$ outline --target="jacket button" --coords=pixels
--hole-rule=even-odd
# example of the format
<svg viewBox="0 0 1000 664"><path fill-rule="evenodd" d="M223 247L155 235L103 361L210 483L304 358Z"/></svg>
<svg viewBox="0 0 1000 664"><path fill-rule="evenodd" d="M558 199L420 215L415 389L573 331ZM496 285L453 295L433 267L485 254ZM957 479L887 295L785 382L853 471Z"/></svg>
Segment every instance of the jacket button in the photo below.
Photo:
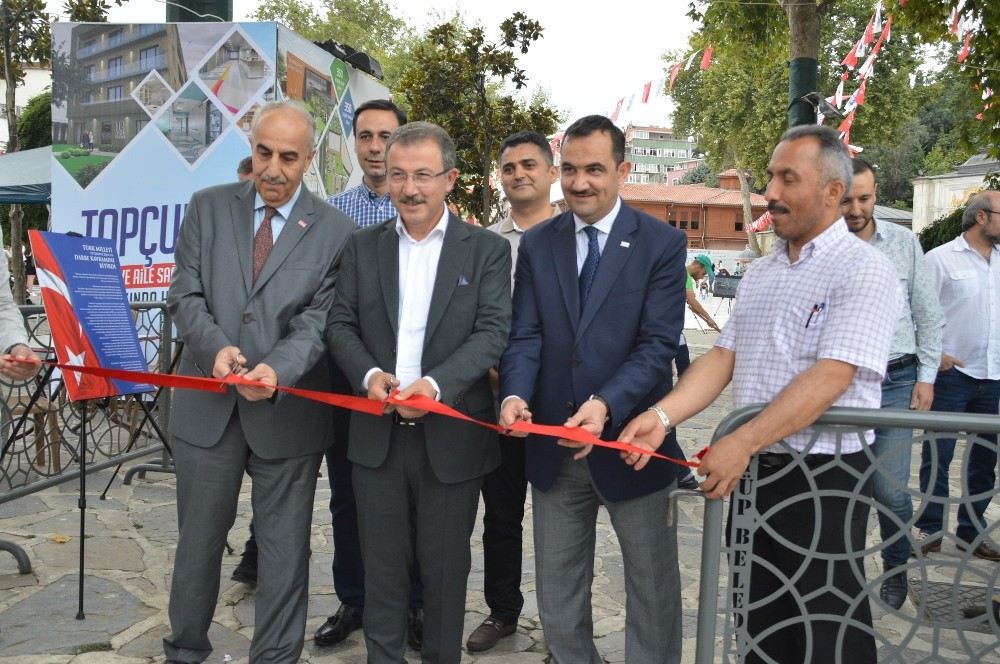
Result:
<svg viewBox="0 0 1000 664"><path fill-rule="evenodd" d="M571 413L575 410L573 402L569 401L566 401L565 404L566 409Z"/></svg>
<svg viewBox="0 0 1000 664"><path fill-rule="evenodd" d="M242 321L244 324L248 324L254 321L254 317L252 313L247 312L243 314Z"/></svg>

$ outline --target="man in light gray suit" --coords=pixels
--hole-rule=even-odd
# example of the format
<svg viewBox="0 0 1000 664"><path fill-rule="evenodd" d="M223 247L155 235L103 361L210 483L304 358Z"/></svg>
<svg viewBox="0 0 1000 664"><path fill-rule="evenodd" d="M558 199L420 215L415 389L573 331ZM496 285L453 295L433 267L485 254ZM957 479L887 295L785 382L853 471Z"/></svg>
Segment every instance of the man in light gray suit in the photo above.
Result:
<svg viewBox="0 0 1000 664"><path fill-rule="evenodd" d="M329 391L329 375L323 337L334 290L337 258L353 227L352 221L301 186L302 178L314 155L315 127L312 117L298 104L286 102L265 105L257 114L251 133L254 180L209 188L195 193L188 207L176 249L176 268L166 302L185 346L179 374L222 378L233 372L263 383ZM170 421L177 474L178 542L169 608L172 632L163 640L168 662L203 662L213 650L207 636L218 595L221 558L227 532L233 524L244 470L253 478L252 502L259 544L259 572L251 662L297 662L303 646L308 586L309 535L317 471L330 435L330 413L324 405L278 393L271 387L240 387L223 394L177 390Z"/></svg>
<svg viewBox="0 0 1000 664"><path fill-rule="evenodd" d="M390 196L399 216L354 233L344 250L328 336L329 348L352 385L368 398L384 401L396 387L402 400L420 394L440 401L476 419L490 421L496 414L488 374L505 348L510 318L510 249L504 238L451 216L444 203L458 176L453 142L445 131L431 123L417 122L398 127L387 143L386 152ZM469 545L483 476L498 466L500 458L495 431L401 405L382 417L352 414L348 453L352 463L366 581L363 623L370 662L400 664L405 650L411 562L417 557L424 587L424 625L423 662L456 664L460 661L467 577L472 563ZM415 525L416 543L411 539L411 525Z"/></svg>

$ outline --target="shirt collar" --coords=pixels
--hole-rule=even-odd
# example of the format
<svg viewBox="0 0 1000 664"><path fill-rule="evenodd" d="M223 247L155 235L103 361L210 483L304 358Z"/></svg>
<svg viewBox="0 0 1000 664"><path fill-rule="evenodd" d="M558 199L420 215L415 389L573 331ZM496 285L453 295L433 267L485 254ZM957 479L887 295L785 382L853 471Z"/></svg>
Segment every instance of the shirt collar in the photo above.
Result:
<svg viewBox="0 0 1000 664"><path fill-rule="evenodd" d="M301 182L299 186L288 201L282 205L276 208L276 212L285 220L289 219L302 190ZM258 192L255 192L254 211L259 210L267 205Z"/></svg>
<svg viewBox="0 0 1000 664"><path fill-rule="evenodd" d="M368 186L363 177L359 185L359 192L362 192L368 199L373 201L378 200L383 200L388 198L388 192L384 195L380 195Z"/></svg>
<svg viewBox="0 0 1000 664"><path fill-rule="evenodd" d="M437 235L445 235L447 225L449 218L447 207L443 206L441 216L429 234L423 239L418 241L412 238L402 221L401 217L397 213L395 225L396 230L399 237L407 240L413 244L419 244L427 242Z"/></svg>
<svg viewBox="0 0 1000 664"><path fill-rule="evenodd" d="M815 254L824 252L835 246L846 237L851 234L844 220L841 216L829 227L802 247L799 254L799 262L810 257ZM787 241L778 238L774 243L771 254L777 259L786 264L790 264L787 249Z"/></svg>
<svg viewBox="0 0 1000 664"><path fill-rule="evenodd" d="M524 229L520 228L514 220L509 210L508 210L503 219L499 223L499 232L506 233L514 232L520 234L525 232ZM551 214L550 218L558 215L559 211L558 206L552 205L550 209Z"/></svg>
<svg viewBox="0 0 1000 664"><path fill-rule="evenodd" d="M575 232L579 232L585 227L589 225L594 227L606 234L610 234L611 229L619 213L621 206L621 198L618 197L614 206L608 215L592 224L587 224L574 213L573 216L575 227Z"/></svg>

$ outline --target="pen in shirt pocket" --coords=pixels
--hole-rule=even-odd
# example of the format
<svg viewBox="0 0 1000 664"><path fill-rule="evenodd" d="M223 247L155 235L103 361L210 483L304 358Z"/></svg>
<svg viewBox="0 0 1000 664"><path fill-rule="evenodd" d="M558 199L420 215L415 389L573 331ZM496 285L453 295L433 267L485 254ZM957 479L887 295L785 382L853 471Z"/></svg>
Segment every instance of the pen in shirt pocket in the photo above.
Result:
<svg viewBox="0 0 1000 664"><path fill-rule="evenodd" d="M805 328L809 328L810 324L813 320L814 316L822 312L825 308L825 303L818 303L813 305L808 318L805 325Z"/></svg>

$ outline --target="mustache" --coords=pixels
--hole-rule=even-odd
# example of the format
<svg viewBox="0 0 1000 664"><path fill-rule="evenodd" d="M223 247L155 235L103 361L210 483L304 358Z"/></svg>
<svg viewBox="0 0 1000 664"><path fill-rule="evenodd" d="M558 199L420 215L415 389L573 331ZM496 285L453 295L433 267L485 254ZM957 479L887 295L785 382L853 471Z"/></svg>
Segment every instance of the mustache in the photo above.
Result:
<svg viewBox="0 0 1000 664"><path fill-rule="evenodd" d="M287 179L281 176L269 176L265 174L260 176L260 181L264 183L270 184L274 184L283 185L287 183Z"/></svg>
<svg viewBox="0 0 1000 664"><path fill-rule="evenodd" d="M790 210L786 207L780 204L773 202L769 202L767 208L768 211L772 213L776 212L781 213L790 213Z"/></svg>
<svg viewBox="0 0 1000 664"><path fill-rule="evenodd" d="M406 205L415 205L422 204L426 201L424 198L418 195L410 195L406 196L401 196L399 200L400 203Z"/></svg>

